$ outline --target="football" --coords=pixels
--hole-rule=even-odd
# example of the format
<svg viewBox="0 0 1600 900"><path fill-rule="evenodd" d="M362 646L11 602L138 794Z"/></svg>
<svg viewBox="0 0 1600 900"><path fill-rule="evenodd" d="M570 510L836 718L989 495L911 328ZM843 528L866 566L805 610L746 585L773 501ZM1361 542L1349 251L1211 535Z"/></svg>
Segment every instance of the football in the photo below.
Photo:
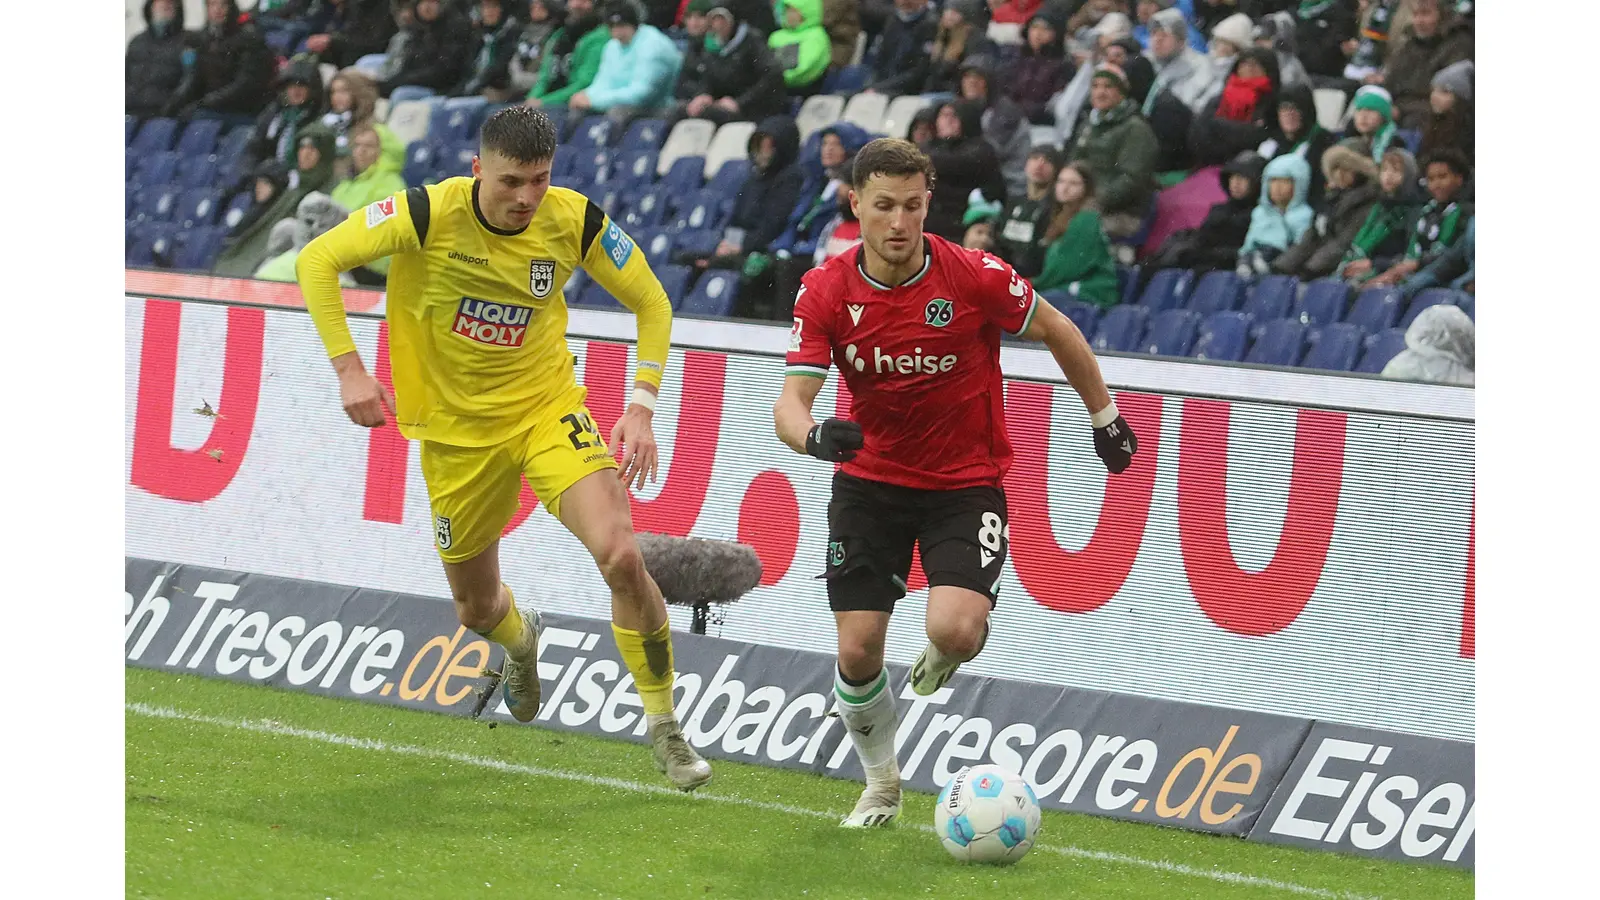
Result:
<svg viewBox="0 0 1600 900"><path fill-rule="evenodd" d="M970 863L1010 864L1020 860L1032 847L1041 827L1041 811L1035 792L1022 776L995 764L962 768L945 786L936 803L934 821L935 831L946 850L959 861Z"/></svg>

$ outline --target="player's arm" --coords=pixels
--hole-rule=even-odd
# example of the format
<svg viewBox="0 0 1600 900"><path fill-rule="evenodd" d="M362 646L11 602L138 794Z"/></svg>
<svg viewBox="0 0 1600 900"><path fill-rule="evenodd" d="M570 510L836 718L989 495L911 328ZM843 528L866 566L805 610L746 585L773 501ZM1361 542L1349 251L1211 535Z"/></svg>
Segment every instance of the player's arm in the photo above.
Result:
<svg viewBox="0 0 1600 900"><path fill-rule="evenodd" d="M666 292L631 238L594 203L586 200L578 256L589 275L637 317L637 365L632 397L622 418L616 423L611 436L612 446L622 448L620 474L624 482L643 488L646 477L656 480L657 454L651 423L670 347L672 311Z"/></svg>
<svg viewBox="0 0 1600 900"><path fill-rule="evenodd" d="M826 381L832 346L825 307L809 273L802 280L802 286L796 300L788 350L786 374L782 390L773 408L775 431L779 439L796 452L833 462L849 461L864 444L860 424L839 418L830 418L821 423L815 421L812 410L815 399Z"/></svg>
<svg viewBox="0 0 1600 900"><path fill-rule="evenodd" d="M348 218L309 243L296 257L296 274L306 305L338 377L344 409L354 422L370 428L383 425L386 412L394 414L394 399L365 369L350 334L338 275L399 252L419 249L426 238L430 205L426 188L418 187L354 211Z"/></svg>

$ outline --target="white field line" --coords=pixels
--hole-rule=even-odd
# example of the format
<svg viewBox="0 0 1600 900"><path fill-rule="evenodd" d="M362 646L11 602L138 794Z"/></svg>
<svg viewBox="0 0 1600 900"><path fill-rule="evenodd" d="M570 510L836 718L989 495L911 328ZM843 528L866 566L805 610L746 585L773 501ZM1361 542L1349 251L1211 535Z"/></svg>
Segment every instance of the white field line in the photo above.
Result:
<svg viewBox="0 0 1600 900"><path fill-rule="evenodd" d="M171 708L135 702L125 704L126 711L135 715L210 725L224 728L300 738L321 743L450 762L509 773L566 781L697 802L717 803L819 819L837 820L835 813L731 795L700 792L687 794L667 786L559 769L513 763L489 757L300 728L271 720L245 720L208 716ZM1342 900L1378 900L1368 896L1306 886L1280 880L1162 860L1056 844L1036 844L1036 850L1115 865L1131 866L1240 886L1271 889L1295 895ZM897 827L910 827L932 835L932 826L902 822Z"/></svg>

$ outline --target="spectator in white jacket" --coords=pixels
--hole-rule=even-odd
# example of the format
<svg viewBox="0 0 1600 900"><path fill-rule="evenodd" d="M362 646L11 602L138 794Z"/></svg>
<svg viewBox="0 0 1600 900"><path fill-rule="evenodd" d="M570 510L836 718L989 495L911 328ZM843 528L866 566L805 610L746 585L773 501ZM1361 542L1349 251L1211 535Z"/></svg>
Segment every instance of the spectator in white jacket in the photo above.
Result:
<svg viewBox="0 0 1600 900"><path fill-rule="evenodd" d="M1407 330L1405 336L1406 348L1387 363L1380 374L1387 378L1469 386L1474 386L1475 348L1475 330L1473 321L1464 311L1454 305L1440 304L1423 310Z"/></svg>
<svg viewBox="0 0 1600 900"><path fill-rule="evenodd" d="M1198 113L1211 95L1218 74L1209 58L1189 46L1189 25L1180 10L1174 8L1160 11L1149 20L1150 46L1146 55L1152 62L1157 77L1148 97L1154 97L1164 91L1169 92L1192 111Z"/></svg>

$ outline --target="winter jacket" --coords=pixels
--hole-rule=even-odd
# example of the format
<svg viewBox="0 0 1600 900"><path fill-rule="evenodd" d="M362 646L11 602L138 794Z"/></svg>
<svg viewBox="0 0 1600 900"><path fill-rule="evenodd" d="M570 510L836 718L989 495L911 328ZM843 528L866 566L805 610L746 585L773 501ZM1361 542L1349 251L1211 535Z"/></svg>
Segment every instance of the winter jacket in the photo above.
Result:
<svg viewBox="0 0 1600 900"><path fill-rule="evenodd" d="M1052 182L1038 199L1029 199L1025 192L1012 202L995 230L996 253L1024 277L1033 278L1042 271L1047 248L1043 238L1054 208Z"/></svg>
<svg viewBox="0 0 1600 900"><path fill-rule="evenodd" d="M1466 22L1442 12L1445 17L1441 20L1438 32L1430 38L1417 37L1410 25L1403 29L1405 41L1390 57L1385 68L1384 85L1393 99L1398 125L1403 128L1420 128L1431 113L1430 100L1432 78L1439 70L1459 61L1472 58L1474 53L1474 39L1471 26Z"/></svg>
<svg viewBox="0 0 1600 900"><path fill-rule="evenodd" d="M1469 386L1474 385L1475 351L1475 325L1469 316L1458 307L1443 304L1423 309L1405 333L1406 348L1387 363L1381 373L1383 377L1390 378Z"/></svg>
<svg viewBox="0 0 1600 900"><path fill-rule="evenodd" d="M775 153L765 170L752 170L736 197L729 225L744 232L741 248L742 253L766 251L788 225L787 213L795 207L799 197L803 174L798 164L799 146L799 133L793 117L774 114L763 120L752 134L750 141L751 157L765 135L774 139Z"/></svg>
<svg viewBox="0 0 1600 900"><path fill-rule="evenodd" d="M1438 150L1452 146L1464 153L1469 163L1475 163L1475 129L1473 102L1457 98L1455 106L1443 115L1433 113L1430 107L1423 122L1419 156L1426 158Z"/></svg>
<svg viewBox="0 0 1600 900"><path fill-rule="evenodd" d="M542 22L530 22L524 26L517 48L510 65L510 90L524 98L537 82L543 62L544 53L556 31L564 23L565 11L559 9L551 11L550 17Z"/></svg>
<svg viewBox="0 0 1600 900"><path fill-rule="evenodd" d="M608 29L601 26L597 16L592 15L569 21L554 33L544 54L539 79L528 96L548 106L564 106L573 95L588 88L594 81L602 56L610 38Z"/></svg>
<svg viewBox="0 0 1600 900"><path fill-rule="evenodd" d="M1459 240L1473 217L1473 207L1471 203L1457 199L1444 203L1431 199L1420 209L1405 255L1405 259L1417 261L1420 266L1427 266Z"/></svg>
<svg viewBox="0 0 1600 900"><path fill-rule="evenodd" d="M991 23L1016 24L1026 27L1044 5L1042 0L1006 0L992 8ZM1060 16L1056 27L1058 36L1065 38L1064 27L1066 16Z"/></svg>
<svg viewBox="0 0 1600 900"><path fill-rule="evenodd" d="M975 72L983 76L987 88L981 125L983 136L994 146L1000 161L1007 194L1011 196L1024 196L1027 183L1025 171L1026 161L1032 147L1031 132L1024 111L1005 94L1003 83L990 56L982 54L968 57L960 73ZM990 196L990 200L1003 199Z"/></svg>
<svg viewBox="0 0 1600 900"><path fill-rule="evenodd" d="M454 88L468 69L478 44L468 20L447 4L441 4L438 16L432 23L415 20L408 30L410 34L398 72L381 84L381 93L387 97L396 87L407 85L427 88L442 94Z"/></svg>
<svg viewBox="0 0 1600 900"><path fill-rule="evenodd" d="M987 199L1003 199L1006 194L999 159L993 145L981 134L982 104L977 101L959 101L953 106L962 126L962 136L949 139L936 138L924 148L935 166L936 181L923 230L960 243L965 231L962 221L968 206L969 196L974 189L981 189Z"/></svg>
<svg viewBox="0 0 1600 900"><path fill-rule="evenodd" d="M1265 68L1269 95L1255 102L1246 120L1238 121L1221 116L1226 91L1220 91L1197 112L1192 121L1188 139L1193 164L1200 167L1220 164L1247 150L1257 149L1269 138L1270 126L1276 125L1276 105L1269 99L1277 94L1278 71L1276 57L1269 51L1251 47L1234 58L1233 67L1241 60L1251 57Z"/></svg>
<svg viewBox="0 0 1600 900"><path fill-rule="evenodd" d="M1356 4L1345 0L1306 0L1296 9L1297 23L1295 37L1299 59L1311 75L1333 78L1341 77L1347 61L1341 44L1357 36Z"/></svg>
<svg viewBox="0 0 1600 900"><path fill-rule="evenodd" d="M268 257L251 276L256 279L291 283L297 281L296 266L298 255L310 241L331 229L348 217L351 210L334 201L327 193L315 192L303 197L293 219L286 220L273 230L274 239L266 250ZM355 286L355 280L346 273L340 273L340 284L347 287ZM280 249L281 242L290 244L286 249Z"/></svg>
<svg viewBox="0 0 1600 900"><path fill-rule="evenodd" d="M791 90L799 90L815 84L825 75L832 58L832 44L823 26L823 0L781 0L786 13L791 6L802 14L801 26L793 29L782 27L769 37L768 43L782 68L784 84Z"/></svg>
<svg viewBox="0 0 1600 900"><path fill-rule="evenodd" d="M349 67L363 56L382 53L397 29L389 0L347 0L339 5L327 0L317 0L310 8L305 23L309 34L328 34L330 39L328 47L319 57L320 61L341 68Z"/></svg>
<svg viewBox="0 0 1600 900"><path fill-rule="evenodd" d="M848 161L867 143L873 138L872 134L849 122L839 121L821 129L808 138L801 149L799 160L802 178L798 201L789 216L788 227L778 241L774 242L773 249L789 249L794 246L807 245L817 239L819 231L835 205L833 197L827 195L827 188L835 179L836 173L823 167L820 155L823 138L830 134L839 137Z"/></svg>
<svg viewBox="0 0 1600 900"><path fill-rule="evenodd" d="M961 75L968 61L981 56L991 60L996 54L997 48L986 38L981 26L975 23L965 23L956 30L947 31L942 28L936 30L928 64L927 73L919 93L960 93ZM999 87L995 80L992 65L987 65L991 89Z"/></svg>
<svg viewBox="0 0 1600 900"><path fill-rule="evenodd" d="M377 84L367 73L348 68L335 76L335 82L343 81L351 97L351 108L342 113L330 111L321 117L322 124L335 132L337 155L342 159L350 155L349 134L359 125L369 125L377 132L380 143L381 162L398 172L403 168L405 157L405 145L386 124L376 121Z"/></svg>
<svg viewBox="0 0 1600 900"><path fill-rule="evenodd" d="M1019 106L1031 124L1048 125L1055 121L1049 106L1051 99L1065 89L1074 71L1067 60L1061 42L1053 42L1037 53L1027 44L1023 45L1021 56L1011 66L1003 81L1006 95Z"/></svg>
<svg viewBox="0 0 1600 900"><path fill-rule="evenodd" d="M331 196L334 202L351 211L361 209L375 202L405 191L407 187L397 170L391 169L381 160L365 170L340 182L332 189Z"/></svg>
<svg viewBox="0 0 1600 900"><path fill-rule="evenodd" d="M141 118L168 115L173 111L169 106L184 78L184 57L187 47L182 3L174 3L174 18L158 30L151 19L152 0L145 0L143 7L146 30L135 36L128 45L125 56L125 113Z"/></svg>
<svg viewBox="0 0 1600 900"><path fill-rule="evenodd" d="M271 55L258 29L249 22L240 23L237 2L229 0L230 12L223 26L212 26L208 23L199 31L191 35L194 46L194 60L177 92L177 114L182 117L190 116L196 107L220 113L257 116L271 99L274 65Z"/></svg>
<svg viewBox="0 0 1600 900"><path fill-rule="evenodd" d="M1217 78L1217 72L1207 57L1186 45L1170 59L1164 61L1150 56L1156 75L1155 83L1152 87L1146 101L1165 90L1170 92L1193 112L1199 113L1213 91Z"/></svg>
<svg viewBox="0 0 1600 900"><path fill-rule="evenodd" d="M1239 253L1243 254L1262 249L1285 250L1298 241L1311 226L1315 214L1307 201L1310 179L1310 171L1306 161L1290 153L1270 161L1263 172L1261 195L1251 217L1251 225ZM1270 187L1272 180L1286 177L1293 181L1294 191L1287 208L1280 210L1270 199Z"/></svg>
<svg viewBox="0 0 1600 900"><path fill-rule="evenodd" d="M1096 198L1104 214L1124 213L1142 217L1148 212L1151 198L1155 190L1155 164L1160 153L1155 134L1130 100L1126 100L1106 112L1092 111L1087 125L1083 127L1069 150L1069 161L1083 161L1089 166L1097 181Z"/></svg>
<svg viewBox="0 0 1600 900"><path fill-rule="evenodd" d="M783 70L760 32L741 22L730 40L714 52L702 42L697 46L691 41L690 52L686 53L675 93L678 100L687 101L701 95L708 95L714 99L731 98L738 104L740 119L757 121L784 109Z"/></svg>
<svg viewBox="0 0 1600 900"><path fill-rule="evenodd" d="M854 57L858 37L862 31L858 0L823 0L823 27L830 40L830 65L836 68L842 68L850 64Z"/></svg>
<svg viewBox="0 0 1600 900"><path fill-rule="evenodd" d="M491 29L479 22L473 28L475 52L471 55L461 80L450 93L455 96L476 96L488 89L505 90L511 86L511 63L516 55L524 27L520 19L511 14L509 3L498 25Z"/></svg>
<svg viewBox="0 0 1600 900"><path fill-rule="evenodd" d="M313 192L324 191L332 185L335 156L334 134L318 123L302 129L301 139L311 139L321 153L317 167L309 171L291 170L287 185L247 227L242 227L230 236L213 270L218 276L249 277L267 257L267 247L272 227L282 220L295 215L301 200Z"/></svg>
<svg viewBox="0 0 1600 900"><path fill-rule="evenodd" d="M879 40L878 55L874 70L874 81L868 86L876 92L892 95L914 92L923 84L927 76L932 45L938 27L939 11L931 4L907 19L897 11L891 14Z"/></svg>
<svg viewBox="0 0 1600 900"><path fill-rule="evenodd" d="M1285 85L1271 104L1266 121L1268 137L1256 149L1267 160L1289 152L1296 153L1306 160L1312 171L1310 191L1308 200L1315 208L1321 203L1325 192L1325 179L1322 166L1323 155L1337 142L1335 136L1322 128L1318 121L1311 87L1305 84ZM1285 103L1293 105L1300 112L1301 128L1295 135L1287 135L1280 126L1277 111Z"/></svg>
<svg viewBox="0 0 1600 900"><path fill-rule="evenodd" d="M1038 291L1052 291L1064 288L1074 297L1105 310L1119 302L1118 276L1099 214L1087 208L1073 216L1064 233L1047 247L1042 271L1031 282Z"/></svg>
<svg viewBox="0 0 1600 900"><path fill-rule="evenodd" d="M606 43L596 75L587 92L592 109L599 114L616 107L632 107L652 111L668 103L680 68L682 56L675 43L662 32L651 25L640 25L631 41L625 46L613 38Z"/></svg>
<svg viewBox="0 0 1600 900"><path fill-rule="evenodd" d="M1475 281L1475 217L1468 221L1466 229L1461 238L1440 254L1430 263L1400 285L1402 292L1409 297L1424 289L1443 285L1460 291Z"/></svg>
<svg viewBox="0 0 1600 900"><path fill-rule="evenodd" d="M318 121L324 109L324 86L316 67L309 62L296 62L288 68L279 83L286 85L293 81L305 83L307 90L307 101L299 106L291 106L281 96L258 117L249 154L255 159L275 158L292 168L296 152L296 141L299 130Z"/></svg>
<svg viewBox="0 0 1600 900"><path fill-rule="evenodd" d="M1376 182L1368 180L1347 190L1330 193L1327 198L1328 210L1315 216L1311 226L1296 243L1272 261L1271 267L1274 273L1292 275L1304 281L1326 277L1334 273L1355 236L1366 221L1381 192L1380 186Z"/></svg>
<svg viewBox="0 0 1600 900"><path fill-rule="evenodd" d="M1261 194L1263 172L1266 162L1257 153L1245 152L1229 161L1220 171L1219 180L1226 199L1222 202L1214 204L1198 227L1177 232L1164 241L1157 253L1147 263L1147 271L1153 271L1163 268L1188 268L1204 271L1233 268L1249 229L1252 214ZM1247 178L1252 186L1244 198L1234 199L1228 189L1229 180L1236 174Z"/></svg>
<svg viewBox="0 0 1600 900"><path fill-rule="evenodd" d="M1421 204L1417 194L1415 162L1406 153L1408 176L1397 193L1380 195L1341 260L1340 272L1348 263L1363 259L1372 260L1373 268L1361 281L1378 274L1405 251Z"/></svg>

